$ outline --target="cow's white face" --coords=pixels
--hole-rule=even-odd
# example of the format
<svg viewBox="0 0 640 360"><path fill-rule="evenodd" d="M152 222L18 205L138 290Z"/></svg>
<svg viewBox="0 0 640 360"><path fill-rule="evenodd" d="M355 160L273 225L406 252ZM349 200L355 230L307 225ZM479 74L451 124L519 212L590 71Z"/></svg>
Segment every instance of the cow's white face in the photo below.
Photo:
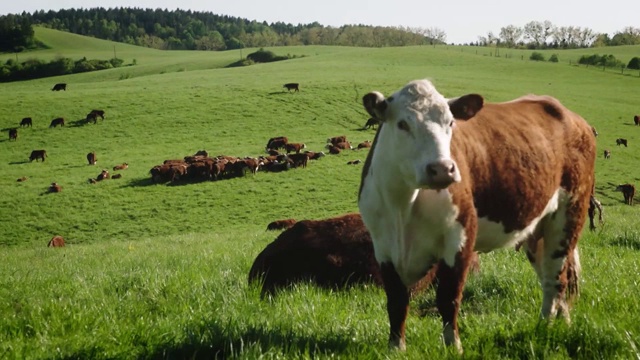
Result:
<svg viewBox="0 0 640 360"><path fill-rule="evenodd" d="M444 189L454 182L459 182L461 178L457 165L451 156L450 146L455 124L449 101L437 91L428 80L412 81L402 89L386 99L380 93L374 92L367 95L363 98L366 110L373 116L383 121L384 125L378 137L375 152L382 152L392 158L400 177L410 186L417 188Z"/></svg>

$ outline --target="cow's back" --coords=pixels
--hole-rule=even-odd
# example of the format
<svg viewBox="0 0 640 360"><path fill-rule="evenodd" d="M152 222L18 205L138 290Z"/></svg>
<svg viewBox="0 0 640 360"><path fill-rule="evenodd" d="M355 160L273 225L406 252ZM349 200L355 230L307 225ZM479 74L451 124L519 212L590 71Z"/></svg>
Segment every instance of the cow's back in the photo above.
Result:
<svg viewBox="0 0 640 360"><path fill-rule="evenodd" d="M565 108L555 99L548 97L527 97L506 103L486 104L476 116L466 121L457 121L452 142L452 153L461 170L468 175L463 177L463 182L470 182L479 217L503 224L507 232L523 229L542 213L555 192L560 188L572 193L579 185L592 189L595 158L595 139L587 122L578 115Z"/></svg>

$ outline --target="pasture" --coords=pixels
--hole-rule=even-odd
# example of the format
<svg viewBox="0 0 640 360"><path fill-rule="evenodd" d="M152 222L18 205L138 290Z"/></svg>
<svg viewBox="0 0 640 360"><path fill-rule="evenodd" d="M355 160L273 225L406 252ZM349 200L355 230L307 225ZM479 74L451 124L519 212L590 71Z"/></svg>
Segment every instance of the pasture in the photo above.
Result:
<svg viewBox="0 0 640 360"><path fill-rule="evenodd" d="M316 151L322 150L328 137L343 134L354 143L373 139L374 131L361 129L368 118L359 99L373 89L389 95L410 80L429 77L446 97L478 92L491 102L505 101L529 93L553 95L597 128L596 195L604 205L606 223L594 233L585 231L580 243L582 267L581 295L573 310L571 327L559 322L547 327L537 323L542 292L524 254L507 249L480 256L480 273L469 276L459 324L466 358L525 358L638 358L640 338L638 288L640 237L636 206L625 205L614 185L640 180L640 127L633 126L633 114L640 114L639 76L570 66L567 60L602 50L559 51L560 64L481 55L470 47L416 47L371 49L315 46L267 49L281 55L305 56L287 61L236 68L224 67L257 49L223 52L164 52L37 28L36 35L51 49L19 54L19 59L64 57L108 60L115 53L128 64L135 58L137 65L90 73L0 84L0 184L0 358L318 358L458 358L442 345L440 317L431 311L433 292L414 297L407 325L407 354L387 350L388 327L384 291L367 285L343 291L326 291L304 283L263 302L256 287L247 286L247 273L255 256L278 235L264 230L276 218L319 219L356 211L361 165L346 165L347 161L366 158L366 150L348 151L310 162L308 168L217 181L171 185L151 183L149 169L167 159L178 159L205 148L211 155L258 156L270 137L283 135ZM86 180L125 161L130 165L121 178L91 184ZM626 63L640 52L638 46L604 49ZM91 125L80 122L91 109L105 109L105 119ZM62 234L68 246L60 249L45 248L52 236ZM33 149L47 149L45 162L28 161ZM300 82L300 93L288 93L282 84ZM65 117L65 127L48 128L51 119ZM85 155L95 150L99 163L88 166ZM61 193L45 193L52 181L62 185ZM19 128L22 117L33 117L33 128ZM9 141L8 128L19 127L17 141ZM50 91L54 83L67 82L67 91ZM629 140L629 147L616 146L616 137ZM610 160L602 156L604 149L612 150ZM0 54L1 62L16 55Z"/></svg>

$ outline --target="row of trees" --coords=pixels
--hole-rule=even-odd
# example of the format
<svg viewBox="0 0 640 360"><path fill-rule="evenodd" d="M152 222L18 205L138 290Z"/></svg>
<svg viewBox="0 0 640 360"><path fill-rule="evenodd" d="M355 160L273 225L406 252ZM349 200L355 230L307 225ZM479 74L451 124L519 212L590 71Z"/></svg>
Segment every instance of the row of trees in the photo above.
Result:
<svg viewBox="0 0 640 360"><path fill-rule="evenodd" d="M23 80L54 76L107 69L122 66L124 61L121 59L115 58L108 60L88 60L86 57L75 61L73 59L64 57L60 57L48 62L38 59L30 59L24 62L18 62L12 59L7 60L4 64L0 65L0 82L5 82Z"/></svg>
<svg viewBox="0 0 640 360"><path fill-rule="evenodd" d="M160 9L118 8L109 9L94 8L92 9L73 9L54 11L40 11L9 16L27 25L39 25L83 35L132 44L161 49L202 50L222 50L249 47L258 47L296 45L330 45L378 47L389 46L419 45L429 43L443 43L446 39L445 31L435 28L377 27L361 25L346 25L339 28L322 26L318 23L292 25L280 22L270 24L234 17L218 15L208 12L196 12L188 10L179 10L171 11ZM13 50L12 45L8 44L0 50ZM0 39L4 35L0 29Z"/></svg>
<svg viewBox="0 0 640 360"><path fill-rule="evenodd" d="M21 51L28 48L32 48L36 46L36 42L34 38L34 32L30 21L24 17L13 15L0 17L0 51Z"/></svg>
<svg viewBox="0 0 640 360"><path fill-rule="evenodd" d="M478 42L472 45L487 46L495 46L511 48L523 48L534 49L557 48L565 49L572 48L579 48L626 45L633 45L640 44L640 28L627 26L610 38L608 34L598 33L589 28L584 28L577 26L555 26L549 21L532 21L521 27L510 25L501 28L498 36L491 32L484 36L478 36Z"/></svg>

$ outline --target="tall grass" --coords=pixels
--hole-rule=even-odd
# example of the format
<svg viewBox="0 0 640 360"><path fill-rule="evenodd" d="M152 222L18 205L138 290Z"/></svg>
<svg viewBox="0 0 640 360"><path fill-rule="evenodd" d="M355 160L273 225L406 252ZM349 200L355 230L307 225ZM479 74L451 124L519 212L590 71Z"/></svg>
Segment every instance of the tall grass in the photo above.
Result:
<svg viewBox="0 0 640 360"><path fill-rule="evenodd" d="M306 55L298 59L239 68L223 68L238 59L239 52L161 52L41 29L36 32L51 48L19 56L109 58L114 45L122 58L137 59L138 66L0 85L0 128L16 127L22 117L31 116L35 123L32 129L20 129L17 142L0 139L0 319L0 358L358 358L457 358L442 345L440 317L430 311L434 295L428 292L413 299L407 330L408 349L406 355L390 351L385 347L388 328L383 291L367 285L344 291L325 291L303 283L267 301L259 300L258 289L247 285L246 278L253 259L276 235L264 232L267 222L283 218L326 218L357 210L356 201L361 167L345 165L347 161L366 157L366 151L353 151L311 162L308 168L219 181L179 185L151 184L148 172L153 165L205 149L213 154L260 155L268 138L279 135L307 144L310 150L321 150L329 136L346 135L354 143L373 138L373 130L361 130L367 118L359 98L374 89L389 94L412 79L429 77L446 97L479 92L490 102L508 100L528 93L551 94L599 129L598 150L612 149L611 160L597 159L597 196L605 206L606 225L595 233L585 233L581 241L583 268L582 295L575 306L571 327L559 322L544 326L537 321L541 296L535 277L523 254L507 250L481 256L481 272L469 279L461 316L461 335L467 358L637 358L639 303L636 299L639 239L635 206L622 205L622 195L613 191L615 184L637 181L639 153L633 150L639 139L631 118L638 113L638 78L588 70L563 63L542 63L477 55L467 48L425 47L370 49L331 47L296 47L272 49L276 54ZM122 162L130 163L122 178L89 185L87 179ZM77 123L94 107L106 110L106 119L94 125ZM62 249L46 249L46 242L55 234L62 235L69 245ZM32 149L46 149L49 155L45 162L28 162ZM65 128L48 129L50 120L61 115L69 120ZM300 93L288 94L281 84L299 81ZM86 165L85 154L96 151L99 165ZM68 82L67 92L49 91L55 82ZM59 182L62 193L45 194L50 182ZM628 138L629 148L614 146L617 137ZM560 59L578 52L561 52Z"/></svg>

